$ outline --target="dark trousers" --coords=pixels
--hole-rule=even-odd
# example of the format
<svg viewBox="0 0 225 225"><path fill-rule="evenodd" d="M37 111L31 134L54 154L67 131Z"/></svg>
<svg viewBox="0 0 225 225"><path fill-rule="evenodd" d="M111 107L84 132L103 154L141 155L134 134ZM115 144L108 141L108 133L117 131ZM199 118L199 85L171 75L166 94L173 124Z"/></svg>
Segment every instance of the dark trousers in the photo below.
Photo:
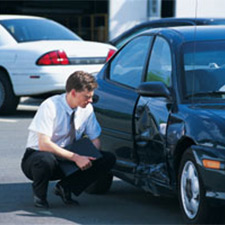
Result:
<svg viewBox="0 0 225 225"><path fill-rule="evenodd" d="M74 194L78 196L80 194L91 184L103 175L109 172L115 163L115 158L113 154L106 152L101 151L103 157L92 162L92 166L88 169L83 171L79 170L67 177L65 177L59 166L59 162L57 158L54 154L48 152L42 151L38 151L27 148L22 160L21 167L23 172L29 179L33 181L32 185L34 194L39 198L46 199L47 195L48 185L49 181L54 180L60 180L60 184L64 187L69 187Z"/></svg>

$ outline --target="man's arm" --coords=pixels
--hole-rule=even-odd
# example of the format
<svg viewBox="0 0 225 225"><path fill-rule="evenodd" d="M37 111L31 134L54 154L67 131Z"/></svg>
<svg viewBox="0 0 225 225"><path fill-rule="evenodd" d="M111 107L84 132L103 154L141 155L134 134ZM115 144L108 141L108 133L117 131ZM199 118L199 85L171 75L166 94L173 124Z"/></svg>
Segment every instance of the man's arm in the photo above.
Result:
<svg viewBox="0 0 225 225"><path fill-rule="evenodd" d="M101 146L100 139L98 138L91 140L93 144L94 144L97 149L100 149Z"/></svg>
<svg viewBox="0 0 225 225"><path fill-rule="evenodd" d="M44 134L39 133L38 136L39 146L39 150L41 151L45 151L50 152L61 157L71 161L75 162L78 167L82 170L88 169L88 168L92 166L92 162L90 162L96 158L91 157L83 156L77 154L69 151L65 149L60 147L56 144L53 142L52 142L50 137ZM97 140L96 143L98 143Z"/></svg>

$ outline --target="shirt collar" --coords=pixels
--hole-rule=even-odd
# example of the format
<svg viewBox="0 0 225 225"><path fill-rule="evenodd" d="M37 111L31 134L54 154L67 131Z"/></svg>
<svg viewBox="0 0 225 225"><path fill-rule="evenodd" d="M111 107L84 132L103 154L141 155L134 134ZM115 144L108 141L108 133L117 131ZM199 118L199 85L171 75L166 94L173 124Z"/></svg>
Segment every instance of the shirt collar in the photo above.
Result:
<svg viewBox="0 0 225 225"><path fill-rule="evenodd" d="M65 93L61 95L61 101L64 107L66 112L70 115L72 114L72 112L77 110L77 108L73 109L69 106L66 100L66 93Z"/></svg>

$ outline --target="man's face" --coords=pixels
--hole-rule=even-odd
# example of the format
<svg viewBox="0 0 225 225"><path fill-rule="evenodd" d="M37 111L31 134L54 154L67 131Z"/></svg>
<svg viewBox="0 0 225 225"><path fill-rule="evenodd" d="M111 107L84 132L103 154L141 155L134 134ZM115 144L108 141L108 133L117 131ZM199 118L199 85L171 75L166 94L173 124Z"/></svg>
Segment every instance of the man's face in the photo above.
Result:
<svg viewBox="0 0 225 225"><path fill-rule="evenodd" d="M75 102L76 100L76 105L82 108L84 108L90 103L92 103L94 94L94 91L90 91L87 90L80 92L75 91L74 94Z"/></svg>

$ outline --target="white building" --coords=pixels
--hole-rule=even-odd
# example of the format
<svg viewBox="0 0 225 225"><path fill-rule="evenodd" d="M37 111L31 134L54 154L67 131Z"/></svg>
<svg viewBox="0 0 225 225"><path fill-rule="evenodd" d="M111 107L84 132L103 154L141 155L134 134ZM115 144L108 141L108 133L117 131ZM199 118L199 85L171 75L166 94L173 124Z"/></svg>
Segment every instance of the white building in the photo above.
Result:
<svg viewBox="0 0 225 225"><path fill-rule="evenodd" d="M225 17L225 0L73 0L69 1L61 0L53 0L49 1L41 0L26 0L14 1L0 0L0 14L22 14L35 15L47 17L57 21L65 25L74 31L79 35L86 40L100 41L104 42L117 36L126 30L137 24L145 21L157 19L163 17Z"/></svg>
<svg viewBox="0 0 225 225"><path fill-rule="evenodd" d="M151 20L163 17L215 17L225 17L225 0L109 0L109 39L114 38L127 29L139 23L149 20Z"/></svg>

